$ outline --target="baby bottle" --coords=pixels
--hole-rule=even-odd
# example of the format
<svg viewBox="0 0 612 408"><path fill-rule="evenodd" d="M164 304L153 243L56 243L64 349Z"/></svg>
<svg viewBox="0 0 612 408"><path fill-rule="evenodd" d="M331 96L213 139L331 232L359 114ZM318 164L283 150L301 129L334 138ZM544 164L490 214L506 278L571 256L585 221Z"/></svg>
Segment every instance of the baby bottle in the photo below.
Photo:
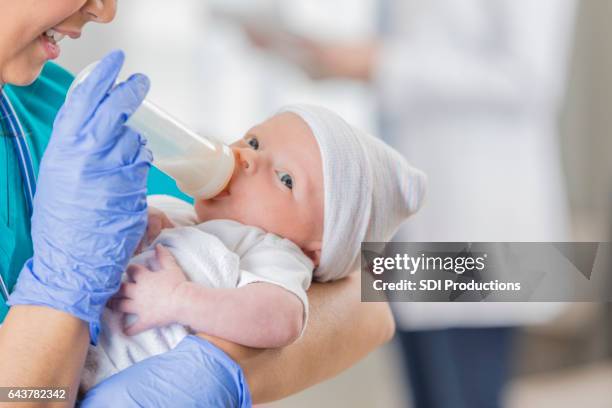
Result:
<svg viewBox="0 0 612 408"><path fill-rule="evenodd" d="M179 189L190 196L196 198L212 198L225 188L233 173L235 162L232 150L226 145L214 139L197 134L148 100L144 100L142 104L132 115L126 123L130 128L139 133L147 139L147 146L153 153L155 166L175 180ZM75 87L85 79L99 62L93 62L77 75L68 92L68 96Z"/></svg>

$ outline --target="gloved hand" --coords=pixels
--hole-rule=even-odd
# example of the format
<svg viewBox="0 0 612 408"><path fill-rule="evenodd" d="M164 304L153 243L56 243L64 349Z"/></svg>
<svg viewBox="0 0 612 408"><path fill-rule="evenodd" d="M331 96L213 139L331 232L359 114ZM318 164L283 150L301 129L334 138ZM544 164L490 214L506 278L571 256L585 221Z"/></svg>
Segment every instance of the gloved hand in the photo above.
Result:
<svg viewBox="0 0 612 408"><path fill-rule="evenodd" d="M134 110L140 105L149 89L149 81L144 75L135 75L117 86L113 87L124 60L123 52L115 51L105 57L85 81L76 88L58 114L48 146L41 162L32 220L32 232L34 255L25 265L9 301L9 305L26 304L47 306L67 312L89 323L92 342L96 342L101 313L108 298L119 289L121 275L144 232L147 218L146 185L151 156L142 137L123 125Z"/></svg>
<svg viewBox="0 0 612 408"><path fill-rule="evenodd" d="M232 360L222 351L207 341L195 336L187 336L171 351L144 360L108 378L90 390L79 406L84 408L107 407L132 407L136 406L153 407L198 407L215 408L238 407L242 408L251 407L251 396L240 366Z"/></svg>

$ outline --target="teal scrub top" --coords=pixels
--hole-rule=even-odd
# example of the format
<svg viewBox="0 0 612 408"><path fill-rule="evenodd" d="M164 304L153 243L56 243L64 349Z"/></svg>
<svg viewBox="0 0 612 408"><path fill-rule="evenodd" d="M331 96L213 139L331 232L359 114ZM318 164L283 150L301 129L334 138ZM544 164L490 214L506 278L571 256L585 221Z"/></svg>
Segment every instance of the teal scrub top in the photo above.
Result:
<svg viewBox="0 0 612 408"><path fill-rule="evenodd" d="M10 293L25 261L31 257L33 252L30 231L30 218L23 190L24 186L16 154L5 124L0 120L0 202L0 272ZM7 85L2 89L11 103L26 135L32 158L35 174L38 174L40 161L50 137L55 116L62 105L67 91L73 79L73 75L54 63L47 63L38 79L31 85L23 87ZM190 198L179 191L172 179L154 167L151 168L148 183L148 194L168 194L191 202ZM9 307L0 299L0 324L4 319Z"/></svg>

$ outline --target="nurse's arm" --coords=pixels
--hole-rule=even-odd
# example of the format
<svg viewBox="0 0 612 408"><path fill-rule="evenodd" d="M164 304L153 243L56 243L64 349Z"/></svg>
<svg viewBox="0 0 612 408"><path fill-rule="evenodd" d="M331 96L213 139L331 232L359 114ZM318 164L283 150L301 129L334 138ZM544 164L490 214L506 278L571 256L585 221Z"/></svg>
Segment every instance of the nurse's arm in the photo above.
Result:
<svg viewBox="0 0 612 408"><path fill-rule="evenodd" d="M387 303L361 303L360 298L360 273L353 273L350 277L335 282L322 284L314 283L308 292L310 307L310 316L303 337L296 342L282 349L257 350L244 347L218 339L203 336L221 348L242 366L255 404L281 399L332 377L351 366L377 347L388 341L393 336L395 325Z"/></svg>
<svg viewBox="0 0 612 408"><path fill-rule="evenodd" d="M81 372L84 363L89 342L89 329L85 322L67 313L43 306L15 305L10 310L0 329L0 386L31 387L45 388L56 387L69 387L69 400L61 406L73 406ZM43 402L37 403L18 403L19 407L45 406ZM15 402L4 404L0 402L0 406L15 406Z"/></svg>

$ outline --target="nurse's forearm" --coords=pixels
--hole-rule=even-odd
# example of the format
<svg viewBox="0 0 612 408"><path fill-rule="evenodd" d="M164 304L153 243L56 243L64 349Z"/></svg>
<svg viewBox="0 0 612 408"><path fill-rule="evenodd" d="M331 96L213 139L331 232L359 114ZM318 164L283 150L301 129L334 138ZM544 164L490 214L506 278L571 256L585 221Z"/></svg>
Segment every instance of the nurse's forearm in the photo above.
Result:
<svg viewBox="0 0 612 408"><path fill-rule="evenodd" d="M0 386L31 387L69 387L69 400L64 404L58 404L52 406L73 406L89 342L89 333L87 323L69 314L48 307L24 305L17 305L12 307L0 329ZM19 403L20 407L48 406L42 403ZM0 403L0 407L16 405L12 403Z"/></svg>
<svg viewBox="0 0 612 408"><path fill-rule="evenodd" d="M281 399L332 377L351 366L377 347L389 340L393 335L395 328L390 309L386 303L360 303L360 277L355 273L345 279L330 283L320 284L314 283L308 293L310 304L310 318L303 337L291 345L281 349L267 350L250 349L232 344L219 339L206 338L221 348L242 366L255 404Z"/></svg>

